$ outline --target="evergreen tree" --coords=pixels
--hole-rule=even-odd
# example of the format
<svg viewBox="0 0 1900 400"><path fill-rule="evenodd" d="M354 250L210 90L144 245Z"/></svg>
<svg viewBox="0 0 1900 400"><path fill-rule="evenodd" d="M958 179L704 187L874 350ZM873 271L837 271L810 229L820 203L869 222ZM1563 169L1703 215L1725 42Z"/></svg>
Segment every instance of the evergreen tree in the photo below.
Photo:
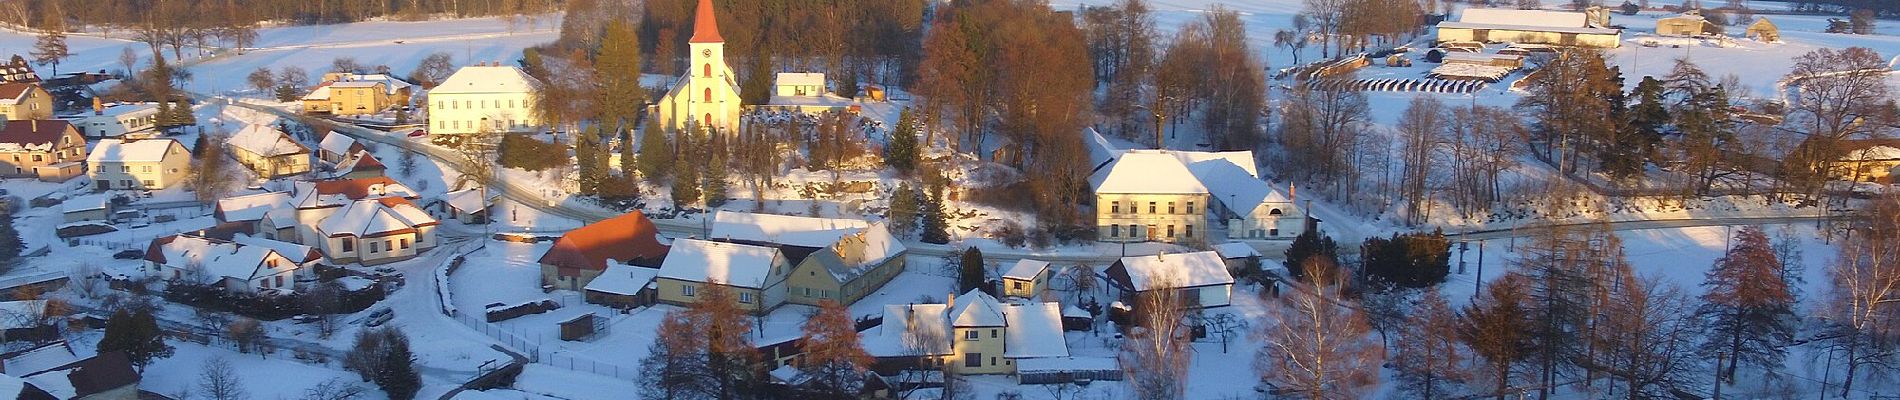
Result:
<svg viewBox="0 0 1900 400"><path fill-rule="evenodd" d="M973 289L980 289L987 293L993 290L988 284L987 270L983 254L977 247L971 247L964 250L960 255L959 286L958 293L966 293Z"/></svg>
<svg viewBox="0 0 1900 400"><path fill-rule="evenodd" d="M901 111L899 120L895 128L891 131L885 157L885 164L904 175L908 175L913 172L919 160L920 152L917 134L917 122L913 113L908 107Z"/></svg>
<svg viewBox="0 0 1900 400"><path fill-rule="evenodd" d="M1739 365L1744 363L1769 370L1780 370L1786 355L1786 348L1793 340L1799 319L1794 313L1796 304L1790 284L1785 279L1785 266L1778 258L1766 234L1758 226L1748 226L1737 232L1727 253L1715 261L1714 266L1706 275L1701 305L1696 312L1708 328L1708 336L1700 349L1705 356L1722 356L1727 365L1718 365L1721 375L1733 385Z"/></svg>
<svg viewBox="0 0 1900 400"><path fill-rule="evenodd" d="M645 101L645 90L640 84L641 61L640 44L632 26L625 22L617 19L608 23L604 35L604 39L595 63L595 76L600 86L599 99L595 101L598 114L597 122L607 126L610 133L631 130Z"/></svg>
<svg viewBox="0 0 1900 400"><path fill-rule="evenodd" d="M941 185L933 182L930 186L929 195L925 197L921 211L922 219L920 240L926 243L940 244L949 243L949 229Z"/></svg>
<svg viewBox="0 0 1900 400"><path fill-rule="evenodd" d="M633 139L635 134L633 129L627 129L622 131L617 135L619 147L618 147L620 174L624 177L631 179L638 172L638 166L635 142Z"/></svg>
<svg viewBox="0 0 1900 400"><path fill-rule="evenodd" d="M887 217L888 227L892 233L901 237L909 237L917 228L917 223L919 215L919 196L916 190L907 182L902 182L892 193Z"/></svg>
<svg viewBox="0 0 1900 400"><path fill-rule="evenodd" d="M724 134L715 135L706 142L707 163L702 178L703 191L702 195L708 208L716 208L725 204L729 197L729 181L730 161L729 150Z"/></svg>
<svg viewBox="0 0 1900 400"><path fill-rule="evenodd" d="M421 387L420 377L414 365L415 358L410 348L408 338L398 330L387 327L384 331L386 338L384 343L387 347L381 369L375 374L374 382L385 391L392 400L413 400Z"/></svg>
<svg viewBox="0 0 1900 400"><path fill-rule="evenodd" d="M409 123L411 117L409 111L409 107L405 106L398 106L396 112L395 119L395 123L400 125Z"/></svg>
<svg viewBox="0 0 1900 400"><path fill-rule="evenodd" d="M753 57L751 72L742 83L741 90L742 103L748 105L757 105L767 103L773 95L775 74L772 65L772 54L762 52Z"/></svg>
<svg viewBox="0 0 1900 400"><path fill-rule="evenodd" d="M838 86L836 91L839 96L847 98L856 98L859 94L860 90L859 86L860 80L856 71L850 68L846 68L839 78Z"/></svg>
<svg viewBox="0 0 1900 400"><path fill-rule="evenodd" d="M1338 252L1337 245L1330 236L1325 236L1313 230L1307 230L1297 237L1285 252L1287 265L1292 279L1304 281L1303 268L1295 267L1305 264L1309 258L1321 258L1330 264L1336 262Z"/></svg>
<svg viewBox="0 0 1900 400"><path fill-rule="evenodd" d="M148 309L128 310L123 309L114 313L107 321L104 334L96 346L100 353L116 351L121 352L140 370L157 359L170 357L173 353L173 347L164 343L164 333L159 327L154 317Z"/></svg>
<svg viewBox="0 0 1900 400"><path fill-rule="evenodd" d="M1528 277L1516 272L1509 272L1484 287L1480 297L1465 306L1458 320L1458 334L1461 341L1470 347L1480 364L1477 372L1485 374L1483 381L1488 381L1491 385L1486 391L1502 394L1518 383L1513 378L1521 365L1530 355L1533 344L1529 334L1533 324L1529 317Z"/></svg>
<svg viewBox="0 0 1900 400"><path fill-rule="evenodd" d="M172 118L174 126L192 126L196 125L194 110L188 100L182 98L174 100L175 103L171 109L175 114Z"/></svg>
<svg viewBox="0 0 1900 400"><path fill-rule="evenodd" d="M24 244L18 231L14 226L14 214L9 210L0 210L0 268L7 267L23 253Z"/></svg>
<svg viewBox="0 0 1900 400"><path fill-rule="evenodd" d="M699 143L704 136L703 129L695 127L690 134L683 134L679 141L679 158L674 164L675 168L672 189L672 198L676 209L688 208L701 199L702 184L699 173L699 164L702 160Z"/></svg>
<svg viewBox="0 0 1900 400"><path fill-rule="evenodd" d="M643 179L656 184L666 182L671 178L673 154L667 131L661 127L656 118L649 118L641 137L640 153L638 159L638 170Z"/></svg>
<svg viewBox="0 0 1900 400"><path fill-rule="evenodd" d="M1364 273L1376 289L1407 288L1427 288L1443 282L1449 273L1449 256L1450 244L1441 231L1426 233L1395 234L1389 238L1369 238L1363 243Z"/></svg>
<svg viewBox="0 0 1900 400"><path fill-rule="evenodd" d="M37 39L34 48L30 53L38 65L49 66L54 76L58 74L58 64L71 55L67 42L65 21L63 13L56 7L50 10L42 10L45 19L41 27L41 33Z"/></svg>
<svg viewBox="0 0 1900 400"><path fill-rule="evenodd" d="M1630 139L1634 142L1617 147L1622 148L1613 154L1621 156L1633 155L1641 158L1634 160L1635 165L1631 165L1631 158L1618 158L1615 163L1608 159L1604 162L1606 171L1615 176L1626 178L1640 175L1643 163L1650 159L1654 158L1671 118L1664 99L1666 89L1663 82L1646 75L1630 93L1636 103L1630 107L1628 127L1631 131Z"/></svg>

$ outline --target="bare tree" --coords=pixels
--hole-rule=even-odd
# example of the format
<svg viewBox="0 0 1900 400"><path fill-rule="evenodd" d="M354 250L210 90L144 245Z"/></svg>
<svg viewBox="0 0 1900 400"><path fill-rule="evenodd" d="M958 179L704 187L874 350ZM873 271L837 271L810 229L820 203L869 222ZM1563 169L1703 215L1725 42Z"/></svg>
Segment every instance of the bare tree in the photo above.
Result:
<svg viewBox="0 0 1900 400"><path fill-rule="evenodd" d="M363 386L348 381L342 378L331 378L304 390L304 395L300 400L354 400L368 395L368 390Z"/></svg>
<svg viewBox="0 0 1900 400"><path fill-rule="evenodd" d="M1840 353L1844 356L1845 379L1841 384L1840 396L1846 397L1853 391L1856 380L1861 377L1890 378L1900 367L1896 362L1900 352L1900 303L1893 300L1900 297L1900 197L1888 194L1875 199L1870 206L1869 218L1855 228L1852 235L1838 244L1840 254L1829 272L1832 287L1821 310L1821 331L1815 338L1823 350L1815 353Z"/></svg>
<svg viewBox="0 0 1900 400"><path fill-rule="evenodd" d="M1676 286L1653 278L1639 278L1628 272L1625 264L1618 283L1589 339L1596 348L1586 367L1607 375L1614 382L1621 382L1629 398L1667 398L1683 388L1699 386L1705 359L1697 356L1696 338L1699 334L1700 323L1694 316L1693 301Z"/></svg>
<svg viewBox="0 0 1900 400"><path fill-rule="evenodd" d="M446 52L434 52L422 59L417 66L407 77L412 81L426 88L432 88L446 80L454 71L455 67L452 63L452 55Z"/></svg>
<svg viewBox="0 0 1900 400"><path fill-rule="evenodd" d="M1403 170L1400 181L1400 195L1405 206L1405 220L1407 224L1416 225L1429 219L1429 195L1427 190L1430 186L1428 180L1434 176L1434 152L1441 147L1438 141L1442 136L1438 134L1446 122L1447 112L1444 105L1433 97L1419 96L1414 98L1399 120L1397 129L1400 135Z"/></svg>
<svg viewBox="0 0 1900 400"><path fill-rule="evenodd" d="M1465 393L1464 385L1472 381L1472 352L1459 338L1459 323L1457 313L1436 290L1426 290L1413 314L1403 322L1408 328L1400 332L1391 361L1396 376L1402 389L1425 400L1451 398Z"/></svg>
<svg viewBox="0 0 1900 400"><path fill-rule="evenodd" d="M225 328L226 334L236 345L241 353L247 353L255 350L262 356L264 352L261 346L265 333L259 321L245 317L240 317Z"/></svg>
<svg viewBox="0 0 1900 400"><path fill-rule="evenodd" d="M1185 291L1175 289L1182 278L1174 276L1160 276L1150 282L1150 290L1138 293L1135 300L1134 327L1122 345L1120 355L1121 365L1134 391L1134 397L1142 400L1182 399L1185 395L1188 368L1191 363L1192 354L1190 329L1183 323L1187 315L1188 301Z"/></svg>
<svg viewBox="0 0 1900 400"><path fill-rule="evenodd" d="M1821 183L1837 175L1838 162L1845 151L1839 142L1854 137L1884 137L1884 127L1892 124L1896 117L1894 101L1886 81L1886 60L1873 50L1861 46L1838 50L1829 48L1817 49L1796 58L1794 68L1783 80L1799 90L1791 100L1789 116L1783 128L1807 137L1790 155L1783 178L1797 189L1818 195L1821 189Z"/></svg>
<svg viewBox="0 0 1900 400"><path fill-rule="evenodd" d="M1323 258L1309 258L1301 267L1312 286L1291 291L1272 312L1275 319L1258 334L1266 344L1254 362L1264 381L1275 385L1278 392L1311 400L1364 398L1377 384L1379 379L1378 364L1384 357L1382 349L1369 337L1370 327L1365 314L1346 305L1344 294L1349 277L1345 271Z"/></svg>
<svg viewBox="0 0 1900 400"><path fill-rule="evenodd" d="M222 357L213 357L205 362L201 368L197 388L203 396L211 400L240 400L248 397L248 393L244 386L241 377L228 361Z"/></svg>

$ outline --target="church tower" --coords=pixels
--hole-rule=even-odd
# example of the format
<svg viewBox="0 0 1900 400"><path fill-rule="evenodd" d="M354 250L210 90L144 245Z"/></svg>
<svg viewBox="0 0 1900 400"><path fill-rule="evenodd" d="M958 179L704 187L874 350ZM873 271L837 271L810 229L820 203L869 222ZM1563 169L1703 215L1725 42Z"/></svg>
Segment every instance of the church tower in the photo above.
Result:
<svg viewBox="0 0 1900 400"><path fill-rule="evenodd" d="M736 77L727 64L724 54L724 41L719 32L711 0L699 0L696 11L693 34L689 40L688 69L660 103L662 123L670 128L684 130L695 124L728 132L736 131L741 107Z"/></svg>

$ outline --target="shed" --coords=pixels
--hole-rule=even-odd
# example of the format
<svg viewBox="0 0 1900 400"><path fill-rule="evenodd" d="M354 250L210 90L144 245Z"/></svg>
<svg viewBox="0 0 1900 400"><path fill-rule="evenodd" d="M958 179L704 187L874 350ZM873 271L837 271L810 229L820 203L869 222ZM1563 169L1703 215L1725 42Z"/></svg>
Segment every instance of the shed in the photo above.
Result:
<svg viewBox="0 0 1900 400"><path fill-rule="evenodd" d="M588 303L623 309L628 309L648 305L653 302L653 282L658 273L658 269L630 265L617 262L609 262L607 268L584 288L585 298Z"/></svg>
<svg viewBox="0 0 1900 400"><path fill-rule="evenodd" d="M111 196L107 194L94 194L74 197L61 203L64 222L69 223L83 221L105 221L110 218L112 210Z"/></svg>
<svg viewBox="0 0 1900 400"><path fill-rule="evenodd" d="M1006 297L1017 297L1033 299L1039 297L1046 288L1049 276L1050 263L1045 261L1024 259L1019 261L1002 275L1002 294Z"/></svg>
<svg viewBox="0 0 1900 400"><path fill-rule="evenodd" d="M560 329L560 338L565 341L576 341L592 336L595 332L595 325L596 316L592 312L580 315L559 323Z"/></svg>
<svg viewBox="0 0 1900 400"><path fill-rule="evenodd" d="M1758 19L1746 28L1745 35L1746 37L1757 41L1769 43L1780 43L1780 33L1778 27L1765 17Z"/></svg>
<svg viewBox="0 0 1900 400"><path fill-rule="evenodd" d="M1698 37L1718 32L1719 28L1697 12L1692 11L1683 14L1662 18L1657 21L1656 33L1661 36Z"/></svg>

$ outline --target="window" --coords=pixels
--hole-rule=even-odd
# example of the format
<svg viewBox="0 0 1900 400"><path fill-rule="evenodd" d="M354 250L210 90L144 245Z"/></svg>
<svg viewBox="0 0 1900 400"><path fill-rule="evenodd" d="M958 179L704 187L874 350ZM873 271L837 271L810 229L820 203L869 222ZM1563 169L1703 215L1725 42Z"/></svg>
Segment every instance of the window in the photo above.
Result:
<svg viewBox="0 0 1900 400"><path fill-rule="evenodd" d="M713 102L712 96L712 92L711 88L707 88L703 90L704 96L704 102ZM710 117L708 117L707 120L710 121Z"/></svg>
<svg viewBox="0 0 1900 400"><path fill-rule="evenodd" d="M142 180L143 185L146 187L154 187L156 186L154 181L152 180Z"/></svg>
<svg viewBox="0 0 1900 400"><path fill-rule="evenodd" d="M1177 213L1176 204L1175 202L1169 202L1168 205L1168 213L1171 214L1175 214Z"/></svg>
<svg viewBox="0 0 1900 400"><path fill-rule="evenodd" d="M148 173L153 172L153 170L152 166L146 165L148 166L142 166L142 172Z"/></svg>
<svg viewBox="0 0 1900 400"><path fill-rule="evenodd" d="M682 288L682 295L690 297L695 295L695 287L690 284L683 284L681 288Z"/></svg>
<svg viewBox="0 0 1900 400"><path fill-rule="evenodd" d="M809 297L812 295L811 290L811 288L807 287L806 288L802 288L804 296Z"/></svg>
<svg viewBox="0 0 1900 400"><path fill-rule="evenodd" d="M1012 285L1014 290L1022 290L1024 289L1024 285L1022 281L1018 281L1011 283L1014 285Z"/></svg>
<svg viewBox="0 0 1900 400"><path fill-rule="evenodd" d="M978 332L974 330L966 331L966 340L973 341L979 338Z"/></svg>
<svg viewBox="0 0 1900 400"><path fill-rule="evenodd" d="M1283 214L1283 213L1280 209L1276 208L1269 211L1269 215L1278 216Z"/></svg>
<svg viewBox="0 0 1900 400"><path fill-rule="evenodd" d="M753 301L753 294L750 292L739 292L739 302L743 304L751 304Z"/></svg>
<svg viewBox="0 0 1900 400"><path fill-rule="evenodd" d="M990 359L990 363L989 364L994 367L997 363L997 357L991 355Z"/></svg>
<svg viewBox="0 0 1900 400"><path fill-rule="evenodd" d="M279 275L274 277L275 282L275 286L279 287L283 287L284 285L284 277L281 275Z"/></svg>
<svg viewBox="0 0 1900 400"><path fill-rule="evenodd" d="M1120 225L1110 225L1109 237L1116 238L1120 236Z"/></svg>
<svg viewBox="0 0 1900 400"><path fill-rule="evenodd" d="M32 157L34 162L39 162L43 161L43 155L39 154L34 154Z"/></svg>
<svg viewBox="0 0 1900 400"><path fill-rule="evenodd" d="M1129 224L1127 228L1127 236L1130 238L1139 238L1138 229L1137 231L1138 226L1133 224Z"/></svg>
<svg viewBox="0 0 1900 400"><path fill-rule="evenodd" d="M1148 205L1148 213L1153 214L1157 213L1157 203L1155 202L1149 202Z"/></svg>
<svg viewBox="0 0 1900 400"><path fill-rule="evenodd" d="M516 108L516 103L514 99L510 99L509 101L508 99L508 108Z"/></svg>
<svg viewBox="0 0 1900 400"><path fill-rule="evenodd" d="M965 359L965 368L972 368L981 367L982 356L981 353L966 353L964 357Z"/></svg>
<svg viewBox="0 0 1900 400"><path fill-rule="evenodd" d="M1186 203L1186 214L1196 214L1195 202L1190 201Z"/></svg>
<svg viewBox="0 0 1900 400"><path fill-rule="evenodd" d="M707 64L703 64L703 76L708 78L712 77L712 69L710 63L705 63Z"/></svg>
<svg viewBox="0 0 1900 400"><path fill-rule="evenodd" d="M382 244L382 248L388 251L394 251L395 247L391 244L394 244L389 240L385 240Z"/></svg>
<svg viewBox="0 0 1900 400"><path fill-rule="evenodd" d="M1189 238L1194 238L1194 225L1190 224L1185 226L1184 235Z"/></svg>
<svg viewBox="0 0 1900 400"><path fill-rule="evenodd" d="M1176 234L1175 231L1175 225L1170 224L1166 226L1166 236L1169 238L1174 238Z"/></svg>
<svg viewBox="0 0 1900 400"><path fill-rule="evenodd" d="M992 328L991 330L990 328L990 337L993 338L998 338L1000 329L996 329Z"/></svg>
<svg viewBox="0 0 1900 400"><path fill-rule="evenodd" d="M1275 236L1275 237L1279 236L1279 229L1277 228L1273 228L1268 230L1268 235L1271 236Z"/></svg>
<svg viewBox="0 0 1900 400"><path fill-rule="evenodd" d="M439 100L435 102L435 108L442 109L440 108L445 108L443 100Z"/></svg>
<svg viewBox="0 0 1900 400"><path fill-rule="evenodd" d="M408 238L399 239L400 249L410 249L410 242Z"/></svg>
<svg viewBox="0 0 1900 400"><path fill-rule="evenodd" d="M450 106L449 109L459 109L460 107L459 103L455 101L451 101L449 102Z"/></svg>
<svg viewBox="0 0 1900 400"><path fill-rule="evenodd" d="M1120 208L1120 201L1112 201L1111 204L1111 214L1117 214L1121 213Z"/></svg>
<svg viewBox="0 0 1900 400"><path fill-rule="evenodd" d="M369 242L369 246L368 249L369 253L380 253L380 243L376 242Z"/></svg>
<svg viewBox="0 0 1900 400"><path fill-rule="evenodd" d="M130 173L131 171L130 166L126 165L121 165L120 168L122 173Z"/></svg>

